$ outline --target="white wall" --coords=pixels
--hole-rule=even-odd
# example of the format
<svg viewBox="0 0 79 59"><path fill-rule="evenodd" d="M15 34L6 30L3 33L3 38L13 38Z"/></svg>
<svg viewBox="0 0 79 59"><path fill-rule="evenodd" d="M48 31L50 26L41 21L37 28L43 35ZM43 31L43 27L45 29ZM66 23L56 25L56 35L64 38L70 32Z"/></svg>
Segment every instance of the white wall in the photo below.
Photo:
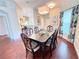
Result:
<svg viewBox="0 0 79 59"><path fill-rule="evenodd" d="M29 17L29 21L28 19L29 22L29 25L35 25L35 21L34 23L35 19L34 14L34 9L29 7L28 8L24 8L23 11L23 15Z"/></svg>
<svg viewBox="0 0 79 59"><path fill-rule="evenodd" d="M19 23L20 23L20 19L23 15L23 10L20 6L16 4L16 11L18 18Z"/></svg>
<svg viewBox="0 0 79 59"><path fill-rule="evenodd" d="M1 6L0 9L1 11L2 9L1 13L2 11L5 12L5 17L7 17L6 22L7 20L7 24L9 28L8 31L9 29L8 33L9 31L9 35L8 36L12 39L16 39L20 38L20 34L21 32L18 20L16 13L16 5L14 1L10 0L2 0L5 1L6 6L5 6L0 5ZM1 0L0 1L1 3Z"/></svg>
<svg viewBox="0 0 79 59"><path fill-rule="evenodd" d="M54 28L58 28L60 23L60 8L56 6L56 7L51 10L50 13L50 24L54 26Z"/></svg>
<svg viewBox="0 0 79 59"><path fill-rule="evenodd" d="M21 30L20 32L20 27L18 19L16 12L16 6L15 2L12 1L7 3L8 11L9 20L12 32L13 32L12 35L13 33L12 38L15 39L16 39L20 37L20 35L19 37Z"/></svg>
<svg viewBox="0 0 79 59"><path fill-rule="evenodd" d="M29 25L35 25L35 10L31 7L27 7L21 8L21 6L17 5L17 13L18 19L19 21L21 17L22 18L24 16L28 17L30 19L26 20L28 21Z"/></svg>
<svg viewBox="0 0 79 59"><path fill-rule="evenodd" d="M62 11L63 11L70 8L79 4L79 0L58 0L60 1L57 0L58 3L59 1L59 5Z"/></svg>
<svg viewBox="0 0 79 59"><path fill-rule="evenodd" d="M8 34L6 29L5 22L4 21L6 20L2 17L4 16L0 16L0 35L7 35Z"/></svg>
<svg viewBox="0 0 79 59"><path fill-rule="evenodd" d="M55 29L59 27L60 20L59 15L60 17L60 8L56 6L57 7L55 7L52 9L50 9L49 14L45 15L46 16L39 15L38 19L39 18L38 20L42 23L40 23L40 28L47 29L48 24L49 25L52 25L53 27L53 29Z"/></svg>
<svg viewBox="0 0 79 59"><path fill-rule="evenodd" d="M77 52L79 58L79 14L78 16L78 21L76 31L75 40L74 45Z"/></svg>

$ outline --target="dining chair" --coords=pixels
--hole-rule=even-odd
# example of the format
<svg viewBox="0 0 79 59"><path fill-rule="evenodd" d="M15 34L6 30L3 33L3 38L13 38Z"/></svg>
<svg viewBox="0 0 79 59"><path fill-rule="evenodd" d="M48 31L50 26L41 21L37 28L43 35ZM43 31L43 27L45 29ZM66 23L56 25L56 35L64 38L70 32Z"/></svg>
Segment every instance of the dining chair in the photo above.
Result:
<svg viewBox="0 0 79 59"><path fill-rule="evenodd" d="M48 38L48 39L46 43L45 44L45 50L47 46L48 48L49 46L50 54L51 55L52 55L52 51L53 43L55 32Z"/></svg>
<svg viewBox="0 0 79 59"><path fill-rule="evenodd" d="M53 30L53 26L52 25L48 25L47 27L47 31L50 32L54 31Z"/></svg>
<svg viewBox="0 0 79 59"><path fill-rule="evenodd" d="M34 32L35 34L39 33L39 29L36 25L34 28Z"/></svg>
<svg viewBox="0 0 79 59"><path fill-rule="evenodd" d="M37 42L36 42L32 40L30 39L32 38L28 38L24 33L21 33L21 37L25 47L26 51L26 59L27 59L28 51L30 51L33 55L33 59L35 59L35 53L40 47Z"/></svg>
<svg viewBox="0 0 79 59"><path fill-rule="evenodd" d="M52 49L55 49L56 47L57 39L57 35L58 31L56 29L55 32L49 37L47 42L45 44L45 50L47 45L48 47L49 45L50 55L52 55Z"/></svg>
<svg viewBox="0 0 79 59"><path fill-rule="evenodd" d="M53 40L53 49L55 49L58 42L57 43L57 38L58 30L55 30L55 32Z"/></svg>

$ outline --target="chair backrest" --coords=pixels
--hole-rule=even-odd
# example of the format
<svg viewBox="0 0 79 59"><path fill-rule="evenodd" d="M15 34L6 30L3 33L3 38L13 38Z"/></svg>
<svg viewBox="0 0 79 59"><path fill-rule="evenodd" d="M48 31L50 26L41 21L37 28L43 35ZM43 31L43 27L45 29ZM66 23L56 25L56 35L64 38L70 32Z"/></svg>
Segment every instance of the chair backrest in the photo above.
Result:
<svg viewBox="0 0 79 59"><path fill-rule="evenodd" d="M57 40L57 38L58 30L55 30L55 32L53 40L53 44L56 44Z"/></svg>
<svg viewBox="0 0 79 59"><path fill-rule="evenodd" d="M48 38L48 42L47 40L46 44L49 44L50 47L53 43L53 39L54 39L55 32Z"/></svg>
<svg viewBox="0 0 79 59"><path fill-rule="evenodd" d="M34 52L34 48L38 47L37 46L36 44L38 43L36 42L30 38L26 37L28 36L23 33L21 33L21 37L26 49L27 49L32 52Z"/></svg>
<svg viewBox="0 0 79 59"><path fill-rule="evenodd" d="M55 35L54 39L56 40L57 38L58 30L55 30Z"/></svg>
<svg viewBox="0 0 79 59"><path fill-rule="evenodd" d="M51 36L51 41L50 46L52 46L54 39L56 30Z"/></svg>
<svg viewBox="0 0 79 59"><path fill-rule="evenodd" d="M25 48L30 48L31 46L31 42L29 38L23 33L21 33L21 37L23 42L25 46Z"/></svg>

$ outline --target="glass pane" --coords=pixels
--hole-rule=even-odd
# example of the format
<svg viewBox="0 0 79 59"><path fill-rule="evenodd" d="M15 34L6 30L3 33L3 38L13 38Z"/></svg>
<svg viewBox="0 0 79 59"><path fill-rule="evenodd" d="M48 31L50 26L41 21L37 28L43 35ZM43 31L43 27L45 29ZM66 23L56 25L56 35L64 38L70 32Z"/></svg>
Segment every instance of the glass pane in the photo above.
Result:
<svg viewBox="0 0 79 59"><path fill-rule="evenodd" d="M61 30L63 34L63 35L68 36L70 33L70 27L72 15L72 10L74 9L70 9L66 11L65 11L62 18L62 25Z"/></svg>

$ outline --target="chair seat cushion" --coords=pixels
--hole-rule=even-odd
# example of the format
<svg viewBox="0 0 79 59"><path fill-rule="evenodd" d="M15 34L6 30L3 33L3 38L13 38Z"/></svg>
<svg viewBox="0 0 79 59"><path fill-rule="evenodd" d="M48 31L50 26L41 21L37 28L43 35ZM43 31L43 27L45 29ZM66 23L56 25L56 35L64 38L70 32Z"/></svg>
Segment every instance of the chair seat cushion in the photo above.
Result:
<svg viewBox="0 0 79 59"><path fill-rule="evenodd" d="M35 53L40 47L38 46L32 50L34 50ZM26 48L31 52L33 51L29 48Z"/></svg>
<svg viewBox="0 0 79 59"><path fill-rule="evenodd" d="M38 45L36 42L32 41L31 44L33 49L37 47Z"/></svg>
<svg viewBox="0 0 79 59"><path fill-rule="evenodd" d="M46 44L46 46L50 46L51 40L50 38Z"/></svg>
<svg viewBox="0 0 79 59"><path fill-rule="evenodd" d="M27 48L30 52L31 50L31 48L35 51L36 51L40 48L38 44L36 42L32 41L31 43L32 47L30 47L30 46L29 44Z"/></svg>

